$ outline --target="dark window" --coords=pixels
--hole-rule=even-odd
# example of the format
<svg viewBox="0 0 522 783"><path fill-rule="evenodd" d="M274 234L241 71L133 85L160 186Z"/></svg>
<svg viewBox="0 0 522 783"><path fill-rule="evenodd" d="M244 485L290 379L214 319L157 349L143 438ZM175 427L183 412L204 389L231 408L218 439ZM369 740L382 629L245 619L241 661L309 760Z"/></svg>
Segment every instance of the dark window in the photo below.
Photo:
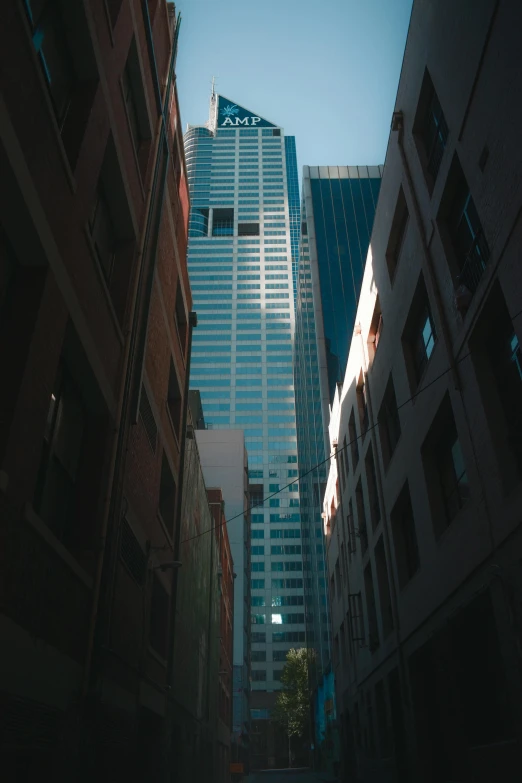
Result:
<svg viewBox="0 0 522 783"><path fill-rule="evenodd" d="M175 435L179 440L181 425L182 403L182 394L173 360L172 357L170 361L169 382L168 389L167 404Z"/></svg>
<svg viewBox="0 0 522 783"><path fill-rule="evenodd" d="M97 68L88 26L81 3L76 0L24 0L32 33L33 43L49 93L66 152L71 166L75 165L96 91L98 78Z"/></svg>
<svg viewBox="0 0 522 783"><path fill-rule="evenodd" d="M380 508L378 494L377 481L375 467L375 463L373 455L373 449L370 445L365 460L366 477L367 481L372 529L374 531L380 520Z"/></svg>
<svg viewBox="0 0 522 783"><path fill-rule="evenodd" d="M412 391L416 390L433 352L437 338L423 277L421 274L416 288L402 337L403 346L410 383Z"/></svg>
<svg viewBox="0 0 522 783"><path fill-rule="evenodd" d="M266 650L252 650L251 653L251 661L254 662L265 662L266 660Z"/></svg>
<svg viewBox="0 0 522 783"><path fill-rule="evenodd" d="M44 437L43 449L35 496L35 509L60 540L67 540L76 517L76 493L79 476L82 449L88 423L87 411L79 388L70 374L63 362L59 369L50 401Z"/></svg>
<svg viewBox="0 0 522 783"><path fill-rule="evenodd" d="M366 393L366 385L361 374L360 380L356 390L357 396L357 400L361 429L361 435L363 439L368 429L369 423L369 417Z"/></svg>
<svg viewBox="0 0 522 783"><path fill-rule="evenodd" d="M368 337L368 351L370 363L374 360L382 334L383 324L383 319L380 305L379 296L377 298Z"/></svg>
<svg viewBox="0 0 522 783"><path fill-rule="evenodd" d="M390 376L379 412L378 419L379 430L382 448L384 466L387 468L395 450L401 434L401 429L399 416L392 377Z"/></svg>
<svg viewBox="0 0 522 783"><path fill-rule="evenodd" d="M406 482L391 512L391 520L399 584L401 588L407 584L419 568L419 558L415 523L408 485Z"/></svg>
<svg viewBox="0 0 522 783"><path fill-rule="evenodd" d="M252 643L265 643L266 641L266 633L264 632L252 632L251 635L251 639Z"/></svg>
<svg viewBox="0 0 522 783"><path fill-rule="evenodd" d="M356 496L357 513L358 531L358 535L361 541L362 554L364 554L368 546L368 538L366 520L366 515L361 481L360 479L357 485L355 494Z"/></svg>
<svg viewBox="0 0 522 783"><path fill-rule="evenodd" d="M259 236L260 231L259 228L259 223L238 223L238 236Z"/></svg>
<svg viewBox="0 0 522 783"><path fill-rule="evenodd" d="M355 422L355 416L353 408L352 410L348 425L348 433L350 441L350 445L352 461L352 469L354 473L358 464L359 458L359 449L357 433Z"/></svg>
<svg viewBox="0 0 522 783"><path fill-rule="evenodd" d="M179 340L183 355L185 355L187 347L187 316L183 298L181 281L179 279L176 293L175 316L175 321Z"/></svg>
<svg viewBox="0 0 522 783"><path fill-rule="evenodd" d="M110 282L113 270L117 242L115 225L114 225L108 199L103 181L101 178L98 185L94 202L89 220L89 225L94 245L101 268L107 281Z"/></svg>
<svg viewBox="0 0 522 783"><path fill-rule="evenodd" d="M385 692L384 679L377 683L375 688L376 714L379 738L379 754L381 758L387 758L391 756L393 751L391 740L391 734Z"/></svg>
<svg viewBox="0 0 522 783"><path fill-rule="evenodd" d="M168 530L172 535L174 527L174 522L176 498L176 486L172 472L166 455L163 453L162 460L160 485L159 508L159 512Z"/></svg>
<svg viewBox="0 0 522 783"><path fill-rule="evenodd" d="M451 522L469 497L469 485L465 465L448 394L447 393L434 419L422 448L422 454L430 498L435 534L440 535Z"/></svg>
<svg viewBox="0 0 522 783"><path fill-rule="evenodd" d="M134 228L113 139L110 135L106 148L88 219L88 225L96 258L109 288L116 312L121 322L126 308L126 301L134 251Z"/></svg>
<svg viewBox="0 0 522 783"><path fill-rule="evenodd" d="M353 504L351 499L349 502L349 512L347 517L348 537L348 551L349 555L350 555L356 552L357 546L355 532L355 528L353 510Z"/></svg>
<svg viewBox="0 0 522 783"><path fill-rule="evenodd" d="M491 437L502 468L500 472L506 489L519 480L522 473L522 353L520 343L500 285L496 283L493 287L470 340L471 354L479 381L479 387L487 417Z"/></svg>
<svg viewBox="0 0 522 783"><path fill-rule="evenodd" d="M371 562L370 560L364 570L364 580L368 619L368 634L369 632L368 643L370 652L375 651L379 645L379 636L377 622L377 615Z"/></svg>
<svg viewBox="0 0 522 783"><path fill-rule="evenodd" d="M168 624L169 596L156 574L153 574L152 581L152 585L150 611L150 616L149 639L150 645L162 658L166 659L167 655Z"/></svg>
<svg viewBox="0 0 522 783"><path fill-rule="evenodd" d="M439 100L428 72L426 71L424 77L416 116L413 129L421 154L421 159L428 182L428 187L432 189L438 174L443 155L447 142L449 130Z"/></svg>
<svg viewBox="0 0 522 783"><path fill-rule="evenodd" d="M463 171L457 156L455 154L441 205L440 218L442 225L449 236L456 264L456 274L459 284L465 287L472 295L475 291L489 259L489 249L478 213Z"/></svg>
<svg viewBox="0 0 522 783"><path fill-rule="evenodd" d="M386 253L386 258L390 279L392 283L405 239L409 215L403 189L400 187L390 232Z"/></svg>
<svg viewBox="0 0 522 783"><path fill-rule="evenodd" d="M150 445L154 453L156 452L157 436L157 427L153 412L144 386L142 385L139 411Z"/></svg>
<svg viewBox="0 0 522 783"><path fill-rule="evenodd" d="M272 654L272 658L274 662L282 662L286 661L288 650L274 650Z"/></svg>
<svg viewBox="0 0 522 783"><path fill-rule="evenodd" d="M375 559L378 589L382 622L383 636L385 639L393 629L394 625L389 584L389 574L382 535L375 548Z"/></svg>
<svg viewBox="0 0 522 783"><path fill-rule="evenodd" d="M141 175L144 176L148 159L150 132L145 96L135 41L133 39L122 76L122 86L125 104L131 135L136 152Z"/></svg>
<svg viewBox="0 0 522 783"><path fill-rule="evenodd" d="M213 213L212 236L233 236L234 230L234 209L222 208L214 208Z"/></svg>
<svg viewBox="0 0 522 783"><path fill-rule="evenodd" d="M273 129L272 131L272 135L275 136L280 136L281 134L281 133L280 129Z"/></svg>
<svg viewBox="0 0 522 783"><path fill-rule="evenodd" d="M146 556L139 542L126 519L123 519L122 524L120 544L120 555L129 572L138 585L143 586L145 581L147 562Z"/></svg>

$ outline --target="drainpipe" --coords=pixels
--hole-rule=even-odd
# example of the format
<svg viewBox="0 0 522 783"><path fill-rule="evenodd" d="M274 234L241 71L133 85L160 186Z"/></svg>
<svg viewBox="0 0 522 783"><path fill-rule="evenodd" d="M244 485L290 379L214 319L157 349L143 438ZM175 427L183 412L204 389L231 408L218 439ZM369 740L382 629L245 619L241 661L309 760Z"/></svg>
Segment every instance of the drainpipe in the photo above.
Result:
<svg viewBox="0 0 522 783"><path fill-rule="evenodd" d="M440 321L441 331L450 365L454 388L460 390L461 385L452 345L450 332L436 275L432 256L422 218L419 202L413 182L411 171L404 147L404 120L402 111L395 111L392 117L391 131L398 133L397 139L404 173L406 177L409 192L414 211L415 220L423 251L424 268L427 273L428 282L436 302Z"/></svg>

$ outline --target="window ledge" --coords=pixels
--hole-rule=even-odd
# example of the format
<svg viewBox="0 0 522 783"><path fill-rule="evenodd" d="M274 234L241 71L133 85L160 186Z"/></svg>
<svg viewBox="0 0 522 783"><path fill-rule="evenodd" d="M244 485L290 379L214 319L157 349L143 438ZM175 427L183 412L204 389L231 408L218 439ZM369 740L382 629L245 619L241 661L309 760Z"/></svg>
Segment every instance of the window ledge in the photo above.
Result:
<svg viewBox="0 0 522 783"><path fill-rule="evenodd" d="M23 510L23 518L40 536L46 543L62 560L85 586L91 591L93 587L93 581L89 574L83 570L63 544L57 538L36 513L30 504L26 503Z"/></svg>

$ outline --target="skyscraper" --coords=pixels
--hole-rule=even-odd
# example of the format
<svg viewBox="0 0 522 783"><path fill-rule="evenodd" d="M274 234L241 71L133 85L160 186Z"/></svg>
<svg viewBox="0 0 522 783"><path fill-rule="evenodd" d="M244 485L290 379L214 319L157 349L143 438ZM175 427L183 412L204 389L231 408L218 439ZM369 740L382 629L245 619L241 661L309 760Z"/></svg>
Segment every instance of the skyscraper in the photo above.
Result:
<svg viewBox="0 0 522 783"><path fill-rule="evenodd" d="M268 501L251 511L251 575L252 661L252 719L255 724L254 737L266 736L268 711L274 703L287 650L305 643L300 504L298 482L286 487L298 477L292 347L294 324L293 272L297 267L299 207L295 138L285 136L282 128L219 95L211 95L210 118L205 126L189 126L184 138L192 206L189 235L189 275L199 322L193 341L191 387L200 390L206 422L213 428L243 428L248 455L251 502ZM278 756L277 748L257 753L253 740L253 763L268 764L267 755Z"/></svg>
<svg viewBox="0 0 522 783"><path fill-rule="evenodd" d="M302 216L298 274L296 281L295 381L296 387L296 411L299 455L302 526L302 532L312 544L304 554L304 579L307 626L307 639L316 652L316 666L312 668L311 684L316 694L316 738L320 739L325 719L324 704L332 701L333 681L331 676L327 589L322 521L322 496L328 472L327 458L329 453L328 427L331 401L337 384L343 380L380 185L382 170L380 166L346 166L312 167L305 166L303 172Z"/></svg>

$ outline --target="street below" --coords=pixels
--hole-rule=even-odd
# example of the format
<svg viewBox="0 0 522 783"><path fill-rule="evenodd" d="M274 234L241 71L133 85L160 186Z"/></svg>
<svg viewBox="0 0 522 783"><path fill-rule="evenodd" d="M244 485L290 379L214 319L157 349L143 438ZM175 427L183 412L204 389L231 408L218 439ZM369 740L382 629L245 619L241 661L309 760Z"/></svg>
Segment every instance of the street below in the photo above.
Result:
<svg viewBox="0 0 522 783"><path fill-rule="evenodd" d="M328 777L326 773L316 773L308 769L300 768L302 769L290 769L262 771L251 773L247 783L331 783L335 779Z"/></svg>

